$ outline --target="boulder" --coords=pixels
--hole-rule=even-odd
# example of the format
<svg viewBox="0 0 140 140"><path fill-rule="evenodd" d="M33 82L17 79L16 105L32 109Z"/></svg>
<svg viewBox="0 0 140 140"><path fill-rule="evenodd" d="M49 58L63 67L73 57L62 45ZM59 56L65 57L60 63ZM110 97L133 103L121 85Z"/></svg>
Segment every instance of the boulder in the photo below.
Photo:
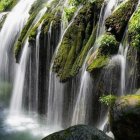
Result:
<svg viewBox="0 0 140 140"><path fill-rule="evenodd" d="M114 135L117 140L140 140L140 95L138 94L134 94L136 95L129 95L121 97L117 99L112 107L111 106L110 113L110 119L111 131L112 131Z"/></svg>
<svg viewBox="0 0 140 140"><path fill-rule="evenodd" d="M90 126L82 125L76 125L78 126L73 126L65 130L58 132L55 133L50 135L45 138L41 139L44 140L112 140L112 138L108 137L105 133L97 129Z"/></svg>

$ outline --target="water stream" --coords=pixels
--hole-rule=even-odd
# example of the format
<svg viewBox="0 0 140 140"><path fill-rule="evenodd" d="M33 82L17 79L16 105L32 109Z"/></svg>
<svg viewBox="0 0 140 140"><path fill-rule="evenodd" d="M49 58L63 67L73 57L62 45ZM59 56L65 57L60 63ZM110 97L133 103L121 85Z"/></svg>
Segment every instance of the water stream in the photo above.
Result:
<svg viewBox="0 0 140 140"><path fill-rule="evenodd" d="M87 124L86 117L86 112L90 106L88 103L89 102L89 98L86 98L91 95L90 91L91 91L90 81L91 81L90 75L86 70L86 62L87 64L86 60L82 68L82 72L81 75L82 75L80 87L78 95L73 113L72 121L72 125L77 124ZM109 0L106 4L106 1L102 7L100 15L96 37L96 40L104 34L105 30L105 19L110 15L113 10L117 6L118 2L119 1L113 0ZM97 44L95 40L95 44L94 45L89 52L87 56L93 52L94 49L95 51L98 47L98 42ZM91 55L94 57L95 57L95 55Z"/></svg>

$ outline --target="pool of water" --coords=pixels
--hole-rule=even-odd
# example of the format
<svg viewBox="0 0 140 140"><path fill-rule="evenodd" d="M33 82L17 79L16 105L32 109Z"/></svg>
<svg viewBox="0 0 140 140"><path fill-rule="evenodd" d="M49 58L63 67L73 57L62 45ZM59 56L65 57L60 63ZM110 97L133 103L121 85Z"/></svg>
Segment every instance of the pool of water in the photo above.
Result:
<svg viewBox="0 0 140 140"><path fill-rule="evenodd" d="M17 116L14 115L10 116L8 115L8 111L4 110L0 110L0 140L40 140L44 137L50 134L59 130L61 130L61 128L56 126L57 127L47 127L46 123L46 119L42 118L38 119L39 117L35 114L30 115L25 115L21 114Z"/></svg>

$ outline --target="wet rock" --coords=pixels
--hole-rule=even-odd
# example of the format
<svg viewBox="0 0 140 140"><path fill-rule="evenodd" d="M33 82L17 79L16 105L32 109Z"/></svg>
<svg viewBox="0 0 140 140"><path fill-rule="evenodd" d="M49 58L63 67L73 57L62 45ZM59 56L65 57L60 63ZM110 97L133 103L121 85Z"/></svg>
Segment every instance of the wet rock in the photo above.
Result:
<svg viewBox="0 0 140 140"><path fill-rule="evenodd" d="M105 133L97 129L90 126L82 125L76 125L78 126L74 126L62 131L58 132L55 133L50 135L43 139L41 140L112 140L112 138L108 137Z"/></svg>
<svg viewBox="0 0 140 140"><path fill-rule="evenodd" d="M140 95L138 94L134 95L129 95L121 97L116 100L114 105L111 107L110 114L110 121L111 129L114 135L117 140L140 140L140 106Z"/></svg>

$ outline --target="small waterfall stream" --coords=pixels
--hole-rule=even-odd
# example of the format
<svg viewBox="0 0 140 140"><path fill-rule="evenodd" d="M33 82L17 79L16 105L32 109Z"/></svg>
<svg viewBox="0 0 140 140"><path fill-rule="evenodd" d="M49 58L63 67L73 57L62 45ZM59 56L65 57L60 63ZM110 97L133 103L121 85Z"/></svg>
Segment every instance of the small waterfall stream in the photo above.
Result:
<svg viewBox="0 0 140 140"><path fill-rule="evenodd" d="M13 73L12 72L12 67L10 74L8 70L9 68L10 70L11 62L13 63L9 55L10 55L11 48L18 37L29 16L29 13L28 13L30 9L32 4L33 4L34 0L20 0L13 10L9 13L0 32L0 43L1 41L0 47L1 51L0 52L0 76L1 80L9 80L9 79Z"/></svg>
<svg viewBox="0 0 140 140"><path fill-rule="evenodd" d="M30 52L28 51L30 50L29 45L29 39L27 38L25 42L25 45L23 47L23 52L20 59L20 64L18 66L16 74L14 86L13 91L11 102L10 109L10 114L12 114L13 113L18 115L22 113L22 100L23 92L25 77L27 63L29 55ZM33 23L33 25L37 24L38 22L45 13L46 12L46 8L45 8L41 10L36 17ZM22 82L19 82L20 81Z"/></svg>
<svg viewBox="0 0 140 140"><path fill-rule="evenodd" d="M81 81L80 88L77 99L76 100L75 108L73 112L72 123L72 125L77 124L87 124L86 117L86 111L87 111L89 107L88 103L89 101L87 97L91 95L88 94L92 94L90 92L90 82L91 80L90 75L86 70L86 62L87 64L86 60L82 68L82 72L81 74L82 76ZM118 1L114 0L109 0L109 1L107 4L106 1L102 7L100 15L96 37L96 41L105 31L105 22L106 18L110 15L113 9L118 5ZM90 53L91 55L92 50L96 50L98 47L98 42L97 44L95 40L95 44L94 45L89 52L87 56L89 56ZM93 56L94 58L94 55Z"/></svg>
<svg viewBox="0 0 140 140"><path fill-rule="evenodd" d="M22 52L21 60L18 67L16 76L14 86L15 84L13 91L13 96L11 101L10 110L10 114L13 115L13 114L16 115L14 114L18 115L22 113L22 97L24 81L25 77L25 73L27 62L29 55L29 44L28 39L27 39L24 46L23 53Z"/></svg>
<svg viewBox="0 0 140 140"><path fill-rule="evenodd" d="M56 73L55 75L52 71L53 64L54 62L53 58L52 60L50 69L49 80L49 85L48 102L47 118L47 122L48 126L54 127L51 129L57 128L61 128L62 126L62 120L63 122L62 118L63 104L64 88L65 84L60 83L58 77L57 79ZM61 30L61 36L60 41L56 49L55 54L57 54L57 52L62 42L64 36L67 31L73 22L75 17L76 17L78 13L81 8L82 7L79 7L73 18L65 30L65 23L62 23ZM67 1L66 2L67 4Z"/></svg>

